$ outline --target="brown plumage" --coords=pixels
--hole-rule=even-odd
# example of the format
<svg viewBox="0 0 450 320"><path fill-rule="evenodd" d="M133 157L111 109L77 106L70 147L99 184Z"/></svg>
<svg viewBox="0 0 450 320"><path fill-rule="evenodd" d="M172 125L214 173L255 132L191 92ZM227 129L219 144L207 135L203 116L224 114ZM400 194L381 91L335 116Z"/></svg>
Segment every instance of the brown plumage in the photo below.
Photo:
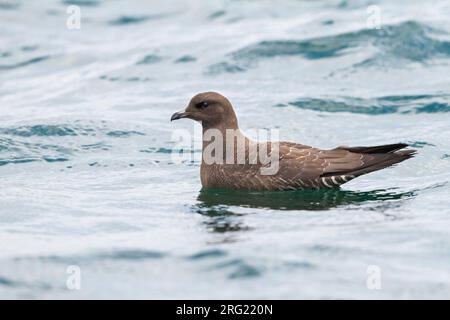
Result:
<svg viewBox="0 0 450 320"><path fill-rule="evenodd" d="M223 96L214 92L204 92L193 97L185 111L175 113L170 120L188 118L201 122L203 129L203 154L201 168L201 182L204 187L213 188L245 189L254 190L281 190L313 188L335 188L359 176L391 166L414 156L416 150L399 150L409 146L403 143L368 147L347 147L343 146L330 150L323 150L304 145L289 142L269 143L258 143L245 137L239 129L236 115L230 102ZM269 155L276 150L277 145L279 151L278 162L278 171L274 174L262 174L261 169L266 168L270 165L258 158L251 151L254 146L267 148ZM222 153L214 156L222 160L212 163L205 158L205 152L214 139L205 138L210 128L223 134L223 144ZM227 130L233 130L237 136L232 138L235 143L230 147L227 143ZM227 157L228 156L237 161L239 155L244 155L244 162L232 163L227 162ZM240 139L246 143L240 145L236 142Z"/></svg>

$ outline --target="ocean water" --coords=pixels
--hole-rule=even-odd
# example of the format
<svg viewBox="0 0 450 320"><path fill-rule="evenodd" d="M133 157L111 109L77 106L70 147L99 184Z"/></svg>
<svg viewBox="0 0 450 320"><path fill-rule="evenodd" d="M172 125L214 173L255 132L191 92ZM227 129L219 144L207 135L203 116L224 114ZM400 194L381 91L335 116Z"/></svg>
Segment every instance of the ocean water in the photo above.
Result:
<svg viewBox="0 0 450 320"><path fill-rule="evenodd" d="M71 0L63 1L34 1L0 0L0 299L91 299L126 298L149 299L259 298L264 299L361 299L450 298L450 1L425 1L127 1ZM198 159L174 162L174 130L187 129L199 141L199 125L185 119L170 124L170 114L184 108L192 95L209 90L219 91L233 101L242 129L280 129L280 139L326 148L406 142L418 150L418 156L393 168L355 179L338 190L263 193L201 190ZM77 5L81 11L81 29L67 29L68 5ZM379 13L379 30L370 25L374 10Z"/></svg>

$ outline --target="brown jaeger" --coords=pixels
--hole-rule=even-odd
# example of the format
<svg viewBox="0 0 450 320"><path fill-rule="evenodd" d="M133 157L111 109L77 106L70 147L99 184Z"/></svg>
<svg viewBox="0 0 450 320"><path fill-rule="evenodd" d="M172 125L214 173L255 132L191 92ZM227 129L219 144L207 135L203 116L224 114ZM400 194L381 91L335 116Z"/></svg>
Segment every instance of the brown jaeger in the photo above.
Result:
<svg viewBox="0 0 450 320"><path fill-rule="evenodd" d="M259 143L245 137L239 129L236 115L231 104L227 98L218 93L212 92L205 92L194 96L185 110L172 115L171 121L183 118L188 118L201 122L203 129L203 152L201 168L201 180L203 187L212 188L242 189L253 190L290 190L312 188L335 188L359 176L391 166L414 156L416 150L399 150L409 146L404 143L365 147L349 147L343 146L328 150L323 150L291 142L267 142ZM277 151L277 170L271 174L263 173L262 169L266 169L273 164L262 161L254 151L265 149L269 155ZM220 148L214 148L212 155L216 161L211 161L206 158L205 151L211 147L210 143L219 143ZM209 134L207 131L221 134L223 138L218 140L216 136ZM234 132L234 137L226 136L229 131Z"/></svg>

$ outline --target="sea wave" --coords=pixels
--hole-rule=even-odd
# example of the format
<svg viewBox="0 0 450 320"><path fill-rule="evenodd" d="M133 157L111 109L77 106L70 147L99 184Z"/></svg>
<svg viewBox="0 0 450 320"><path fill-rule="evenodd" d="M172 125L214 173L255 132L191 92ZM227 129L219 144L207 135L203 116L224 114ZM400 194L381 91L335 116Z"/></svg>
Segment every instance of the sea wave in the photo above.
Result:
<svg viewBox="0 0 450 320"><path fill-rule="evenodd" d="M213 64L208 68L211 73L231 72L231 73L244 71L262 60L278 57L297 56L310 60L332 58L361 51L370 47L376 47L376 52L371 57L352 64L356 68L377 65L386 65L394 67L410 62L425 63L436 58L450 58L450 42L434 37L435 34L442 34L443 32L419 22L413 21L407 21L394 25L387 25L380 29L364 29L331 36L324 36L303 40L264 40L235 51L228 55L229 60Z"/></svg>
<svg viewBox="0 0 450 320"><path fill-rule="evenodd" d="M303 109L321 112L328 112L335 113L344 112L360 114L375 115L383 115L396 113L401 114L439 113L446 113L450 112L450 96L446 95L400 95L398 96L385 96L369 99L350 97L318 98L303 98L284 104L277 104L276 107L294 106Z"/></svg>
<svg viewBox="0 0 450 320"><path fill-rule="evenodd" d="M91 126L78 124L77 125L65 124L38 124L34 125L29 125L5 127L0 127L0 166L11 164L20 164L38 161L44 161L49 163L69 161L75 154L82 152L87 152L106 151L112 149L107 139L123 139L135 136L144 136L145 133L135 130L116 130L104 125ZM93 142L91 143L82 143L86 140L79 140L75 143L71 140L78 136ZM47 139L52 139L51 142Z"/></svg>

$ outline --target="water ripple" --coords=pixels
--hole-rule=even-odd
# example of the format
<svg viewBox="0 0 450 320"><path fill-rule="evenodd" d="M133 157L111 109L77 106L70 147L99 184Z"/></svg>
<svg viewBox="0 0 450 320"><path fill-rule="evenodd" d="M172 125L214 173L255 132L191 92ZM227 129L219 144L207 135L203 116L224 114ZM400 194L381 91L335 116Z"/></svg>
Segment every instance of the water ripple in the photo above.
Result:
<svg viewBox="0 0 450 320"><path fill-rule="evenodd" d="M142 250L118 250L116 251L98 254L93 258L97 259L101 259L124 260L130 260L134 261L138 260L157 259L164 257L166 254L158 251Z"/></svg>
<svg viewBox="0 0 450 320"><path fill-rule="evenodd" d="M99 5L100 3L100 1L96 0L63 0L62 3L66 5L74 5L90 7L94 7Z"/></svg>
<svg viewBox="0 0 450 320"><path fill-rule="evenodd" d="M7 138L0 138L0 153L4 156L0 158L0 166L11 164L22 164L37 161L56 162L67 161L70 154L74 151L59 145L25 142Z"/></svg>
<svg viewBox="0 0 450 320"><path fill-rule="evenodd" d="M147 64L151 64L156 63L162 60L162 57L159 56L154 54L149 54L144 57L139 61L136 63L139 65Z"/></svg>
<svg viewBox="0 0 450 320"><path fill-rule="evenodd" d="M214 12L208 16L208 19L213 20L223 16L227 13L226 12L225 10L219 10Z"/></svg>
<svg viewBox="0 0 450 320"><path fill-rule="evenodd" d="M109 22L110 25L121 26L125 25L138 24L146 22L146 21L161 18L165 16L166 15L144 15L140 16L121 16Z"/></svg>
<svg viewBox="0 0 450 320"><path fill-rule="evenodd" d="M0 128L0 133L5 134L24 137L39 136L74 136L78 135L78 129L65 126L53 125L33 125L31 126L23 126L8 128ZM80 134L84 135L88 134L88 132L80 132Z"/></svg>
<svg viewBox="0 0 450 320"><path fill-rule="evenodd" d="M14 281L7 278L3 277L0 276L0 286L3 286L14 287L18 285L19 284Z"/></svg>
<svg viewBox="0 0 450 320"><path fill-rule="evenodd" d="M0 70L9 70L27 66L33 64L49 59L51 57L48 55L44 55L46 56L41 56L33 58L30 59L25 61L13 64L7 65L0 65Z"/></svg>
<svg viewBox="0 0 450 320"><path fill-rule="evenodd" d="M188 260L201 260L205 259L214 258L223 257L227 255L227 252L223 250L217 249L211 249L209 250L205 250L194 254L187 257Z"/></svg>
<svg viewBox="0 0 450 320"><path fill-rule="evenodd" d="M145 135L144 133L136 131L127 131L117 130L115 131L111 131L107 133L108 136L113 137L121 137L119 138L128 137L134 135L141 135L141 136Z"/></svg>
<svg viewBox="0 0 450 320"><path fill-rule="evenodd" d="M124 139L136 136L144 136L145 133L134 130L109 130L107 126L103 125L99 126L90 126L83 124L37 124L9 127L0 127L0 147L0 166L11 164L22 164L37 161L43 161L49 163L62 162L69 161L71 157L80 152L87 152L106 151L111 149L112 145L104 141L98 141L99 138L111 140L112 139ZM79 139L74 140L76 136L83 137L83 143ZM58 142L50 143L48 141L49 137Z"/></svg>
<svg viewBox="0 0 450 320"><path fill-rule="evenodd" d="M228 274L228 278L233 279L245 278L252 277L257 277L261 275L261 270L254 266L248 263L242 259L234 259L219 263L214 266L213 265L213 269L230 269L230 273Z"/></svg>
<svg viewBox="0 0 450 320"><path fill-rule="evenodd" d="M294 106L303 109L321 112L345 112L372 115L380 115L398 113L402 114L421 113L445 113L450 112L450 97L446 95L412 95L408 96L389 96L370 99L357 98L353 97L321 98L303 98L288 103L288 105ZM276 104L277 107L287 106L285 104Z"/></svg>
<svg viewBox="0 0 450 320"><path fill-rule="evenodd" d="M336 57L349 53L358 48L365 49L370 46L377 48L378 52L373 56L353 65L354 68L376 65L387 65L395 67L404 62L417 62L424 63L434 58L450 58L450 42L436 39L430 36L441 32L425 25L414 21L409 21L394 25L387 25L380 29L367 29L330 36L326 36L303 40L265 40L248 46L231 53L229 56L232 62L220 62L209 67L210 73L231 72L242 72L259 60L285 56L300 56L307 59L312 60Z"/></svg>
<svg viewBox="0 0 450 320"><path fill-rule="evenodd" d="M193 56L189 55L184 55L175 60L175 63L184 63L193 62L197 61L197 58Z"/></svg>
<svg viewBox="0 0 450 320"><path fill-rule="evenodd" d="M15 10L19 8L20 4L15 2L11 2L4 1L0 2L0 10Z"/></svg>

